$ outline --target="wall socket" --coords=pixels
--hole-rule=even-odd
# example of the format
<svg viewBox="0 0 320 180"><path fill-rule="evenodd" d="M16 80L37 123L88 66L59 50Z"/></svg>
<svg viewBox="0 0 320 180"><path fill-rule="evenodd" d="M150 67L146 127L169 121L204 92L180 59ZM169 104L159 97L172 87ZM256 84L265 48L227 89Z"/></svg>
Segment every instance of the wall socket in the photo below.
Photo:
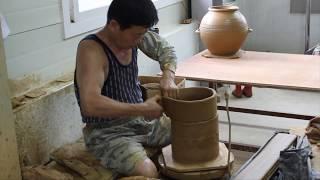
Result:
<svg viewBox="0 0 320 180"><path fill-rule="evenodd" d="M290 13L305 13L306 11L306 0L291 0L290 3ZM311 14L320 14L320 0L311 0Z"/></svg>

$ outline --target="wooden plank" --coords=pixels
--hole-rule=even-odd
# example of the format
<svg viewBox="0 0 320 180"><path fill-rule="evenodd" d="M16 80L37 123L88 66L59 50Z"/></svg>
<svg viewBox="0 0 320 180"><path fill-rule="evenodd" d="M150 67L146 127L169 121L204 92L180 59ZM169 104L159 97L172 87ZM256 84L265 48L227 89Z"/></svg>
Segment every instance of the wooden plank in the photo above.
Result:
<svg viewBox="0 0 320 180"><path fill-rule="evenodd" d="M278 133L267 143L265 147L264 147L255 154L234 176L232 179L234 180L253 179L264 179L268 174L269 176L270 172L274 170L277 163L280 155L280 151L284 150L292 145L295 141L297 136L295 135L290 134Z"/></svg>
<svg viewBox="0 0 320 180"><path fill-rule="evenodd" d="M15 97L20 96L24 94L31 89L37 88L42 85L54 80L58 77L69 72L73 72L75 67L75 57L73 56L64 60L50 65L37 71L33 71L31 75L26 76L26 78L18 79L11 79L10 81L11 97Z"/></svg>
<svg viewBox="0 0 320 180"><path fill-rule="evenodd" d="M320 91L320 58L316 56L294 54L272 53L248 51L245 51L240 59L208 58L202 56L202 52L179 64L177 69L176 76L184 77L191 80L214 81L232 84L240 83L245 84L251 84L256 86L302 90L309 90Z"/></svg>
<svg viewBox="0 0 320 180"><path fill-rule="evenodd" d="M1 83L0 90L0 145L1 143L0 150L0 177L4 179L16 180L21 179L21 175L18 154L16 137L15 130L14 118L11 105L9 90L7 79L7 73L5 59L4 49L2 37L1 33L0 34L0 85ZM0 32L1 32L1 26L0 27Z"/></svg>

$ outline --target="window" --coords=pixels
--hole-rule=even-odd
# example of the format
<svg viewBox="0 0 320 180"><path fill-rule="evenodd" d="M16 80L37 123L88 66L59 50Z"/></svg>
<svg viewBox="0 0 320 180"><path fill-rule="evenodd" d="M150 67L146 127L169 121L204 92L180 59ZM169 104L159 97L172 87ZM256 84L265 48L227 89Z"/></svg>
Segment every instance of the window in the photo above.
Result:
<svg viewBox="0 0 320 180"><path fill-rule="evenodd" d="M106 22L107 10L112 0L62 0L62 8L63 18L64 30L65 38L69 38L86 32L100 28L104 26ZM159 9L181 1L183 0L153 0L154 3L157 9Z"/></svg>
<svg viewBox="0 0 320 180"><path fill-rule="evenodd" d="M104 7L108 6L111 2L113 0L89 0L91 1L85 0L78 0L78 9L80 13L83 12L94 9L102 7Z"/></svg>

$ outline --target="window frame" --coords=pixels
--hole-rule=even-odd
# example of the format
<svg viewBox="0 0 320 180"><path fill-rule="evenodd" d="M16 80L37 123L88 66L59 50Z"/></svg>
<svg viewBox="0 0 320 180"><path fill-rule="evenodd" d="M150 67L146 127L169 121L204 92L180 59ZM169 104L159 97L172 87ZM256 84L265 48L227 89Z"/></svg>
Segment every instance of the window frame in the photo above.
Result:
<svg viewBox="0 0 320 180"><path fill-rule="evenodd" d="M79 12L79 9L78 0L61 0L62 8L62 13L64 33L64 38L67 39L90 31L98 29L104 26L106 22L107 18L107 10L109 6L109 5L81 12ZM160 9L179 2L184 1L182 0L152 0L154 4L157 9Z"/></svg>

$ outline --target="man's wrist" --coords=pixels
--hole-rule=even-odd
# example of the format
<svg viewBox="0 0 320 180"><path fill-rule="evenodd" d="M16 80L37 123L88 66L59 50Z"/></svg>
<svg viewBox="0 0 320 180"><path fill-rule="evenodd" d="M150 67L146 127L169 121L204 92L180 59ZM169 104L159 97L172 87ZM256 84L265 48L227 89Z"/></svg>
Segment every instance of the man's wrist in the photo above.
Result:
<svg viewBox="0 0 320 180"><path fill-rule="evenodd" d="M163 73L165 71L169 71L174 74L175 74L175 70L176 68L174 67L176 66L170 63L167 63L163 65L162 69Z"/></svg>
<svg viewBox="0 0 320 180"><path fill-rule="evenodd" d="M147 108L148 107L146 103L144 102L142 103L135 104L133 105L137 108L135 108L136 114L138 116L143 116L143 115Z"/></svg>
<svg viewBox="0 0 320 180"><path fill-rule="evenodd" d="M174 80L175 74L174 72L168 69L164 70L162 72L162 77L165 78Z"/></svg>

